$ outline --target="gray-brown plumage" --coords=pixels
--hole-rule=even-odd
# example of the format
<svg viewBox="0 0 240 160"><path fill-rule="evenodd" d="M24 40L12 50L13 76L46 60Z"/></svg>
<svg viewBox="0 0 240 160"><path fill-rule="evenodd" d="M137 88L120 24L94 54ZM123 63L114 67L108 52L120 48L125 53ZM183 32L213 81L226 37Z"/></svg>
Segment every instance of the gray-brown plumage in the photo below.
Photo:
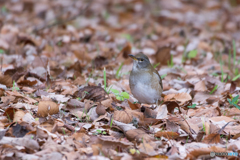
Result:
<svg viewBox="0 0 240 160"><path fill-rule="evenodd" d="M130 75L129 82L130 88L133 95L140 103L153 104L158 104L158 102L161 98L161 95L163 90L162 81L160 76L158 72L154 69L149 60L147 56L142 53L140 53L135 56L133 55L129 55L133 60L133 67Z"/></svg>

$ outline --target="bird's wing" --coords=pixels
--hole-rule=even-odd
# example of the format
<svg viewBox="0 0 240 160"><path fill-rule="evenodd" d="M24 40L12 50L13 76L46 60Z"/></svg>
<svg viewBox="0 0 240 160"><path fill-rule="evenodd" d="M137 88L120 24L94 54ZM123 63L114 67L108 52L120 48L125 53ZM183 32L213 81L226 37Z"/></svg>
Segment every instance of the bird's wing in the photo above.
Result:
<svg viewBox="0 0 240 160"><path fill-rule="evenodd" d="M158 77L159 81L159 83L162 89L163 89L162 81L161 77L157 71L157 70L154 69L154 74Z"/></svg>

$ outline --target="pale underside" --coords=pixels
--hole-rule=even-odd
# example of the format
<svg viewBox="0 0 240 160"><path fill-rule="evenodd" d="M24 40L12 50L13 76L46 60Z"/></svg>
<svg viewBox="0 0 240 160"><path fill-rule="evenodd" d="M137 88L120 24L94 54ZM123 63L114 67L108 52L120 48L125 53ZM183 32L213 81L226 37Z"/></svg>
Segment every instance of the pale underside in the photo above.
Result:
<svg viewBox="0 0 240 160"><path fill-rule="evenodd" d="M159 82L160 82L160 79L157 74L153 73L154 74L150 74L147 72L141 72L141 74L136 74L136 72L132 72L130 76L130 85L131 91L134 97L141 103L154 104L160 99L162 91L162 89ZM152 79L152 83L150 83L151 81Z"/></svg>

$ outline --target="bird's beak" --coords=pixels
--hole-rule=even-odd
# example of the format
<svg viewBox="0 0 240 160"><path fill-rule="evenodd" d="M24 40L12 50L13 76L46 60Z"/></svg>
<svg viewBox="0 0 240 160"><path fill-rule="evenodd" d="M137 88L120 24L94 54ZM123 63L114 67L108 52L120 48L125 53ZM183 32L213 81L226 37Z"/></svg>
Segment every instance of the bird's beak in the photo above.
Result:
<svg viewBox="0 0 240 160"><path fill-rule="evenodd" d="M133 55L131 54L127 55L133 59L133 60L137 60L137 58Z"/></svg>

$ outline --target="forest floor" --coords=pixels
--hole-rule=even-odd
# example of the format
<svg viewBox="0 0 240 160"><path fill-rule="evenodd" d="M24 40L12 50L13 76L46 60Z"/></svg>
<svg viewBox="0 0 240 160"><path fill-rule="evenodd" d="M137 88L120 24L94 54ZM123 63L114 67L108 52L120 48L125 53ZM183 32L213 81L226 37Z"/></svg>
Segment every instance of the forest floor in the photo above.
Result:
<svg viewBox="0 0 240 160"><path fill-rule="evenodd" d="M0 159L54 160L59 159L121 160L140 159L152 160L157 159L235 159L239 158L240 148L240 105L239 101L240 83L240 4L239 0L129 0L49 0L36 1L30 0L1 0L0 5L0 155ZM159 73L163 80L162 102L158 107L147 104L139 104L131 93L129 86L129 77L132 67L132 60L127 54L136 54L140 52L146 54L154 67Z"/></svg>

